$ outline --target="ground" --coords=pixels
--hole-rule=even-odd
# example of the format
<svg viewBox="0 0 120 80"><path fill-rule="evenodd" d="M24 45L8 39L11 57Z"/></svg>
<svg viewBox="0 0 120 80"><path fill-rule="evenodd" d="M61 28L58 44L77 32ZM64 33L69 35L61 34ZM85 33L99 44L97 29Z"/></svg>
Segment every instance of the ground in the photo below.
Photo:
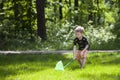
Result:
<svg viewBox="0 0 120 80"><path fill-rule="evenodd" d="M77 61L75 61L70 65L67 67L66 67L64 71L58 71L54 70L54 68L56 64L59 60L62 60L64 65L71 59L72 55L72 53L68 54L13 54L3 55L5 54L0 55L0 80L120 80L120 52L114 52L110 53L106 52L108 53L89 53L88 55L87 62L85 68L81 70Z"/></svg>

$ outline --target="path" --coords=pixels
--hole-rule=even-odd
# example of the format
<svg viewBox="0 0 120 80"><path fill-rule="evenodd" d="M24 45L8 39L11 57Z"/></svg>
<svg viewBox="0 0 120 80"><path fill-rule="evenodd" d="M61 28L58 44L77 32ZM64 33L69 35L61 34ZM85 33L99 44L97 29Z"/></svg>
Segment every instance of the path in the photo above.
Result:
<svg viewBox="0 0 120 80"><path fill-rule="evenodd" d="M51 51L53 50L47 51L49 50L43 51L36 51L32 50L28 50L26 51L0 51L0 54L46 54L50 53L57 54L57 53L61 54L65 54L72 53L72 50L59 50ZM98 52L120 52L120 50L90 50L89 52L91 53Z"/></svg>

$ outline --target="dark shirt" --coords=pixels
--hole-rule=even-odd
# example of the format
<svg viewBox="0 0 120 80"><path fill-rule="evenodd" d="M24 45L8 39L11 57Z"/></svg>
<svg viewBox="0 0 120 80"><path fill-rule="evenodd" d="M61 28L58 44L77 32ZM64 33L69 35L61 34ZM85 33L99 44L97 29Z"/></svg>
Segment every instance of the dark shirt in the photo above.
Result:
<svg viewBox="0 0 120 80"><path fill-rule="evenodd" d="M83 36L81 40L80 40L77 38L74 39L74 45L78 44L79 46L79 50L83 50L86 46L87 44L88 46L87 50L89 50L90 46L88 41L86 37Z"/></svg>

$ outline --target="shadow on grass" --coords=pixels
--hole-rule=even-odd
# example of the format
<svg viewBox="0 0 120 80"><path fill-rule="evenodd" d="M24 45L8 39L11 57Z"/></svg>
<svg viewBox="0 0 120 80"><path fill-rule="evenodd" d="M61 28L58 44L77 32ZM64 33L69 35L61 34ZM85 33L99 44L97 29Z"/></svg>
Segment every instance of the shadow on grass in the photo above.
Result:
<svg viewBox="0 0 120 80"><path fill-rule="evenodd" d="M117 64L115 65L120 64L120 57L106 62L101 63L103 64Z"/></svg>
<svg viewBox="0 0 120 80"><path fill-rule="evenodd" d="M87 59L87 64L116 64L114 65L119 64L120 64L120 53L97 53L93 54L90 54L95 56L89 56Z"/></svg>
<svg viewBox="0 0 120 80"><path fill-rule="evenodd" d="M17 72L13 70L11 70L0 68L0 80L3 76L4 79L6 76L13 75L17 74Z"/></svg>
<svg viewBox="0 0 120 80"><path fill-rule="evenodd" d="M7 55L0 55L0 77L19 74L19 73L21 74L25 72L31 73L32 72L41 71L45 69L54 68L57 62L60 60L64 61L64 63L68 63L66 62L70 60L70 59L65 57L65 55L59 54L43 54L45 55L39 54L11 54Z"/></svg>

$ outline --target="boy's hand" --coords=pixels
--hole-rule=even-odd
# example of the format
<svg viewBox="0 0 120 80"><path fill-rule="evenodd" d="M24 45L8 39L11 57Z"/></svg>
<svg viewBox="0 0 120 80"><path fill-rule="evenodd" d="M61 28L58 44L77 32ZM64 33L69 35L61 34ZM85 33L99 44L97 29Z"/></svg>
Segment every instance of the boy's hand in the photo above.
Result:
<svg viewBox="0 0 120 80"><path fill-rule="evenodd" d="M83 58L83 55L81 53L80 58Z"/></svg>
<svg viewBox="0 0 120 80"><path fill-rule="evenodd" d="M74 61L76 58L77 57L73 57Z"/></svg>
<svg viewBox="0 0 120 80"><path fill-rule="evenodd" d="M81 58L83 58L84 51L85 50L81 51Z"/></svg>
<svg viewBox="0 0 120 80"><path fill-rule="evenodd" d="M81 51L81 55L85 54L84 53L84 51Z"/></svg>
<svg viewBox="0 0 120 80"><path fill-rule="evenodd" d="M77 57L76 52L73 57L74 61Z"/></svg>
<svg viewBox="0 0 120 80"><path fill-rule="evenodd" d="M74 44L73 51L73 59L76 59L76 46Z"/></svg>

